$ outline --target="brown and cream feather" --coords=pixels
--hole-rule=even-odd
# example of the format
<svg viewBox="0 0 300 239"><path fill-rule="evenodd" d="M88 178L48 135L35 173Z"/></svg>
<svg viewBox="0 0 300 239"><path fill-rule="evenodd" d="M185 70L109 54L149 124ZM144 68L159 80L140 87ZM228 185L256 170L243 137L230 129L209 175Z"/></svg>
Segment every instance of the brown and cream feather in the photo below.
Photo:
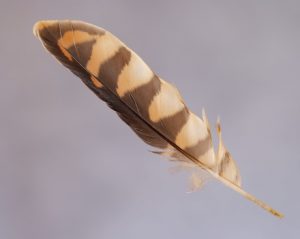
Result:
<svg viewBox="0 0 300 239"><path fill-rule="evenodd" d="M175 161L181 162L193 168L198 168L210 174L210 175L278 217L283 217L281 214L243 190L241 186L240 175L236 164L225 147L222 140L220 123L216 126L219 138L219 146L216 154L213 147L209 123L204 111L201 119L187 108L179 92L174 86L157 76L139 56L110 32L90 24L79 21L63 21L41 21L36 23L33 30L35 35L39 38L46 49L61 63L75 74L101 99L107 103L109 107L116 111L120 118L129 125L134 132L146 143L158 149L156 153L167 156ZM202 183L192 175L196 188Z"/></svg>

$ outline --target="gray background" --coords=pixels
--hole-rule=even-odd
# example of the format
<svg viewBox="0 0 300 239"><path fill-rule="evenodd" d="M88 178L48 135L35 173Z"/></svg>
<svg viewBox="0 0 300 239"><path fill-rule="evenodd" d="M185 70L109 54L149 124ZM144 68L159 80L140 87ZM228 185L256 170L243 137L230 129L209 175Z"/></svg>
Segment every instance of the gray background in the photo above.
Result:
<svg viewBox="0 0 300 239"><path fill-rule="evenodd" d="M0 239L45 239L154 238L190 239L201 238L299 238L300 228L299 217L300 185L299 132L300 108L299 104L300 48L300 1L236 1L115 1L29 1L1 0L0 11L1 38L0 51L1 82L0 97ZM169 174L170 163L151 154L148 149L113 112L100 101L73 75L56 62L42 47L32 33L32 25L40 19L81 19L108 29L135 50L151 67L158 74L178 87L190 108L199 115L204 106L212 124L219 114L223 123L224 139L240 168L244 188L284 213L286 217L282 221L275 218L217 182L211 182L201 191L186 195L186 174Z"/></svg>

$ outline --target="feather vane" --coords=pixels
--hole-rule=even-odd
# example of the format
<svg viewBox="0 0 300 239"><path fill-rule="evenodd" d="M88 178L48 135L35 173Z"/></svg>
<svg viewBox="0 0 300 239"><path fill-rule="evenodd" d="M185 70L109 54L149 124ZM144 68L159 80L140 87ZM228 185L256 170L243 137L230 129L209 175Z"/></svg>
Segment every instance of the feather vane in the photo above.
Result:
<svg viewBox="0 0 300 239"><path fill-rule="evenodd" d="M283 215L242 189L239 171L236 164L225 146L221 137L221 127L218 121L217 128L219 139L219 146L216 154L213 147L209 123L204 111L201 119L189 110L177 89L169 83L157 76L137 54L111 33L103 29L84 22L67 20L59 21L41 21L36 23L33 29L34 34L40 39L44 47L61 63L81 79L85 85L89 88L112 109L116 112L123 121L147 144L158 149L155 153L167 156L173 160L187 164L191 167L198 168L208 173L213 177L276 216L281 218ZM196 188L202 186L202 181L192 174L192 180L194 184L192 191Z"/></svg>

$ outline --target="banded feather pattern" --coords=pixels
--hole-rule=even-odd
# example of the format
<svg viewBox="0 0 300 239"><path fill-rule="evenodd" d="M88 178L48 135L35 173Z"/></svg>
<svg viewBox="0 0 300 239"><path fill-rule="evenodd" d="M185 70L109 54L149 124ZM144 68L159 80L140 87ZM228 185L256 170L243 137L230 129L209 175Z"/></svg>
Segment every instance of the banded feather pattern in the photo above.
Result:
<svg viewBox="0 0 300 239"><path fill-rule="evenodd" d="M183 162L191 167L198 168L209 173L210 175L278 217L283 217L281 214L253 196L241 189L241 183L239 171L234 161L225 146L221 137L221 127L219 122L217 128L219 139L219 145L217 153L214 152L209 122L203 110L202 119L189 110L177 89L169 83L157 76L137 54L111 33L103 29L90 24L79 21L71 21L67 20L59 21L41 21L36 23L33 30L35 35L39 38L46 49L61 63L76 75L101 99L106 102L133 131L146 143L158 149L157 153L169 156L172 160ZM197 184L201 184L196 180Z"/></svg>

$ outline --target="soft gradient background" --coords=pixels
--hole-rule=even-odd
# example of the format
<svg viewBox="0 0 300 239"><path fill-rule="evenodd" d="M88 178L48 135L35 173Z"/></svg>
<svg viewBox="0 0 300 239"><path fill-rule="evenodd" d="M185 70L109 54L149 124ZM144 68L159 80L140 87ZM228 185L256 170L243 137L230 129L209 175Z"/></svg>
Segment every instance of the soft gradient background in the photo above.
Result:
<svg viewBox="0 0 300 239"><path fill-rule="evenodd" d="M300 226L299 158L300 102L299 92L300 62L300 2L296 0L267 0L243 1L238 0L166 1L99 1L33 1L0 0L1 40L0 49L1 84L0 91L0 239L99 239L129 238L158 239L235 238L299 238ZM280 220L272 216L217 182L210 183L201 191L186 195L186 175L169 173L170 164L147 151L149 147L143 144L119 118L90 92L75 76L56 62L42 47L32 33L32 25L40 19L81 19L108 29L131 47L161 76L177 86L191 109L199 115L204 106L212 124L220 114L222 120L225 141L240 168L244 188L284 213L286 217Z"/></svg>

